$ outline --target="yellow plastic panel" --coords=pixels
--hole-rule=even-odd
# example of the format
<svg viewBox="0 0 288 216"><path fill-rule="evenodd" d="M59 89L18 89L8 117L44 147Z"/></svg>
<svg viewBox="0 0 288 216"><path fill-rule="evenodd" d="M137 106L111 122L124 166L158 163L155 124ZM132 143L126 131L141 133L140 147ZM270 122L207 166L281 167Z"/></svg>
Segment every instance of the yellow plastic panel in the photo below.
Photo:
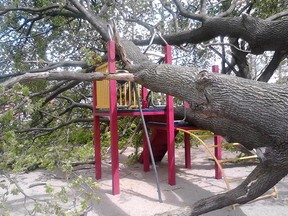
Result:
<svg viewBox="0 0 288 216"><path fill-rule="evenodd" d="M97 100L97 104L96 108L99 109L105 109L109 108L109 102L110 104L109 95L109 82L108 80L104 80L102 81L98 81L96 82ZM108 63L106 63L100 66L95 69L96 72L108 72Z"/></svg>

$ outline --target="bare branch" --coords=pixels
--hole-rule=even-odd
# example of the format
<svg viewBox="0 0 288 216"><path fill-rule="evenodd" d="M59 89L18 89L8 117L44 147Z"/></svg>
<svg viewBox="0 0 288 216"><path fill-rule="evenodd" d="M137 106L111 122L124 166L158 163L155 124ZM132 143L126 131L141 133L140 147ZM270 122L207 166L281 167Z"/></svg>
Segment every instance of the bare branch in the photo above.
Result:
<svg viewBox="0 0 288 216"><path fill-rule="evenodd" d="M257 80L258 81L268 82L281 62L282 61L287 57L287 53L286 51L282 52L275 51L273 57L266 68L263 71L260 76Z"/></svg>
<svg viewBox="0 0 288 216"><path fill-rule="evenodd" d="M5 14L12 11L22 11L31 13L35 14L38 13L42 13L49 10L58 8L61 6L57 5L53 5L49 6L40 8L22 7L12 8L4 8L0 10L0 16L4 15Z"/></svg>
<svg viewBox="0 0 288 216"><path fill-rule="evenodd" d="M210 44L205 44L203 45L204 47L216 45L222 45L220 46L225 45L230 46L241 52L247 53L251 53L251 51L248 51L241 49L238 47L230 43L208 43Z"/></svg>
<svg viewBox="0 0 288 216"><path fill-rule="evenodd" d="M39 92L31 94L30 97L35 97L43 95L46 95L51 92L55 91L60 88L68 82L69 81L64 81L57 83L57 84L50 88L46 90Z"/></svg>
<svg viewBox="0 0 288 216"><path fill-rule="evenodd" d="M83 18L83 17L78 11L74 9L70 6L68 5L64 5L66 6L62 7L59 5L53 5L49 6L41 8L22 7L16 8L5 8L1 10L0 11L0 16L4 15L12 11L21 11L26 12L32 14L42 14L48 16L61 16L66 17ZM62 10L65 9L67 10Z"/></svg>
<svg viewBox="0 0 288 216"><path fill-rule="evenodd" d="M232 13L236 7L237 5L238 0L233 0L231 3L230 7L225 11L221 13L218 15L216 16L219 17L225 17Z"/></svg>
<svg viewBox="0 0 288 216"><path fill-rule="evenodd" d="M288 15L288 10L284 10L284 11L278 13L271 16L266 19L266 21L271 21L279 19Z"/></svg>
<svg viewBox="0 0 288 216"><path fill-rule="evenodd" d="M232 71L233 69L233 71L236 75L238 73L233 65L234 64L232 64L224 57L223 56L221 53L212 46L208 47L213 51L220 57L221 57L222 61L224 61L228 66Z"/></svg>
<svg viewBox="0 0 288 216"><path fill-rule="evenodd" d="M32 200L34 201L41 202L47 202L47 199L38 199L31 196L24 192L24 191L16 181L11 177L10 176L9 174L5 173L0 173L3 175L7 178L10 183L15 185L18 190L25 198L26 200L27 198Z"/></svg>
<svg viewBox="0 0 288 216"><path fill-rule="evenodd" d="M19 82L31 81L32 80L68 80L83 81L104 80L104 79L111 80L119 80L134 81L134 75L129 73L125 73L113 74L99 72L84 74L86 73L81 73L64 71L62 72L51 72L31 73L27 73L10 79L1 83L0 85L7 87L10 87Z"/></svg>
<svg viewBox="0 0 288 216"><path fill-rule="evenodd" d="M180 14L181 15L188 18L200 21L204 21L207 18L205 14L193 14L189 12L183 7L181 2L177 0L173 0L175 4L176 5L178 10L179 10Z"/></svg>
<svg viewBox="0 0 288 216"><path fill-rule="evenodd" d="M93 118L81 118L77 119L73 119L64 123L51 128L31 128L19 131L16 132L19 133L24 133L34 131L44 131L49 132L54 131L58 129L62 128L71 124L80 123L86 123L93 122Z"/></svg>
<svg viewBox="0 0 288 216"><path fill-rule="evenodd" d="M205 14L207 14L207 1L205 0L201 0L200 7L200 13L204 15Z"/></svg>
<svg viewBox="0 0 288 216"><path fill-rule="evenodd" d="M108 23L106 22L100 17L93 14L92 14L88 11L76 0L69 0L79 11L91 25L95 28L105 41L108 41L109 39L109 35L107 29L107 25Z"/></svg>
<svg viewBox="0 0 288 216"><path fill-rule="evenodd" d="M79 81L78 81L72 80L74 81L69 81L66 83L65 83L56 89L55 88L57 85L52 88L53 89L54 89L52 93L47 97L43 103L43 105L44 105L58 96L58 95L67 90L70 89L79 84Z"/></svg>
<svg viewBox="0 0 288 216"><path fill-rule="evenodd" d="M59 113L59 117L60 116L71 110L75 108L86 108L92 110L93 110L93 108L91 104L84 103L80 103L76 102L71 98L66 96L58 96L57 98L68 100L71 104L70 106L66 108L63 112Z"/></svg>
<svg viewBox="0 0 288 216"><path fill-rule="evenodd" d="M150 31L151 35L153 33L155 28L154 26L142 21L138 19L126 19L125 21L129 22L133 22L138 24L144 27L149 31Z"/></svg>
<svg viewBox="0 0 288 216"><path fill-rule="evenodd" d="M27 72L30 73L36 73L43 72L55 69L59 67L79 67L83 68L88 66L86 62L84 61L62 61L54 63L49 63L46 67L38 69L33 69Z"/></svg>
<svg viewBox="0 0 288 216"><path fill-rule="evenodd" d="M247 60L247 58L246 58L248 53L247 53L240 51L234 47L240 47L239 42L237 38L229 38L230 43L234 44L236 46L231 46L232 56L234 58L237 65L239 69L238 72L237 76L249 79L252 79L252 77Z"/></svg>
<svg viewBox="0 0 288 216"><path fill-rule="evenodd" d="M171 9L171 7L166 4L164 4L166 3L162 1L164 0L160 0L161 3L164 8L172 15L175 29L175 32L178 32L179 30L178 18L176 13Z"/></svg>

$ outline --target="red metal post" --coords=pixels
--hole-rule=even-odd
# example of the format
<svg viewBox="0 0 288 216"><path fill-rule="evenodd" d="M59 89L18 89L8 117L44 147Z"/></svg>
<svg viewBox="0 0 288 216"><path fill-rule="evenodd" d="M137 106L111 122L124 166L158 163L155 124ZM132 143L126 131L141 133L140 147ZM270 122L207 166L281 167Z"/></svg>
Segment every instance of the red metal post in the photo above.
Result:
<svg viewBox="0 0 288 216"><path fill-rule="evenodd" d="M146 88L142 86L142 90L141 88L142 92L142 96L141 94L142 102L142 108L148 108L147 94L148 94L147 88Z"/></svg>
<svg viewBox="0 0 288 216"><path fill-rule="evenodd" d="M112 191L113 195L119 194L120 193L119 178L119 162L118 141L118 132L117 111L117 85L115 80L110 80L109 82L110 100L110 122L111 144L111 152L112 174ZM108 44L108 70L111 74L112 73L116 71L115 64L115 42L109 39Z"/></svg>
<svg viewBox="0 0 288 216"><path fill-rule="evenodd" d="M215 157L219 160L223 159L222 158L222 147L217 145L219 145L222 143L222 137L218 135L217 134L214 138L214 144L218 146L215 147L214 149ZM218 179L222 179L222 174L220 169L216 163L215 164L215 178ZM219 73L219 66L217 65L213 65L212 68L212 72L215 73Z"/></svg>
<svg viewBox="0 0 288 216"><path fill-rule="evenodd" d="M143 160L144 172L146 172L150 171L150 160L149 151L146 135L144 131L144 129L142 133L143 145Z"/></svg>
<svg viewBox="0 0 288 216"><path fill-rule="evenodd" d="M93 99L93 117L94 123L93 128L94 148L95 166L95 178L98 179L96 180L101 179L102 175L101 164L101 149L100 130L100 117L98 116L96 116L97 96L96 85L96 81L93 81L92 93Z"/></svg>
<svg viewBox="0 0 288 216"><path fill-rule="evenodd" d="M190 135L186 133L184 133L184 137L185 149L185 168L190 169L191 169L191 154L190 139Z"/></svg>
<svg viewBox="0 0 288 216"><path fill-rule="evenodd" d="M185 168L190 169L191 169L191 150L190 139L190 135L188 133L184 133L184 137L185 149ZM184 102L184 109L187 109L191 106L186 102ZM186 113L186 110L185 111Z"/></svg>
<svg viewBox="0 0 288 216"><path fill-rule="evenodd" d="M222 137L218 135L217 134L214 138L214 144L217 145L214 149L215 153L215 157L219 160L221 160L222 156L222 147L218 146L218 145L220 145L222 142ZM222 174L220 169L216 163L215 164L215 179L222 179Z"/></svg>
<svg viewBox="0 0 288 216"><path fill-rule="evenodd" d="M167 137L167 141L168 161L168 183L171 185L175 185L176 183L175 159L175 138L174 117L174 101L172 96L168 95L166 97L166 109ZM172 49L170 45L166 45L164 48L165 54L165 63L168 64L172 64Z"/></svg>

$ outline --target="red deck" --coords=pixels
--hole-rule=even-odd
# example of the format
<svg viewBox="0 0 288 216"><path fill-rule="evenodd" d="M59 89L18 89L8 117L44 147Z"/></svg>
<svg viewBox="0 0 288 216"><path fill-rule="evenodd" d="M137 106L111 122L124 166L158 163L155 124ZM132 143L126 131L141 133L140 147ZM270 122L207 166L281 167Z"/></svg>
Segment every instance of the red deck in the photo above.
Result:
<svg viewBox="0 0 288 216"><path fill-rule="evenodd" d="M166 108L143 108L142 110L144 115L146 116L147 115L151 116L164 115L166 114ZM140 116L140 112L139 109L117 109L117 115L120 116ZM104 109L98 110L96 108L94 115L99 116L109 116L109 110L106 109L105 111Z"/></svg>

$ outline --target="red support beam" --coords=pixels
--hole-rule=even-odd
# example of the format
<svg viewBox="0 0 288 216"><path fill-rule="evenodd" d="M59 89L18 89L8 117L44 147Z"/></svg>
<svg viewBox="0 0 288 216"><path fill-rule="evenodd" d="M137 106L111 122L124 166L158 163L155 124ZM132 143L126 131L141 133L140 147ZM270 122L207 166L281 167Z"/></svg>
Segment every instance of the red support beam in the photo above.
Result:
<svg viewBox="0 0 288 216"><path fill-rule="evenodd" d="M147 88L146 88L142 86L141 93L142 91L141 99L142 97L142 108L148 108L149 105L148 104L147 98L148 92Z"/></svg>
<svg viewBox="0 0 288 216"><path fill-rule="evenodd" d="M222 144L222 137L218 135L217 134L214 138L214 143L217 147L214 148L214 152L215 156L218 160L221 160L222 158L222 147L218 145ZM222 179L222 174L220 169L216 163L215 164L215 178L218 179ZM217 65L213 65L212 68L212 72L215 73L219 73L219 66Z"/></svg>
<svg viewBox="0 0 288 216"><path fill-rule="evenodd" d="M118 141L118 131L117 110L117 85L116 80L110 80L109 82L110 100L110 110L109 114L110 118L110 122L111 144L111 152L112 174L112 194L115 195L120 193L119 178L119 162ZM115 42L111 40L107 41L108 47L108 71L113 74L116 70L115 62L116 64L115 55Z"/></svg>
<svg viewBox="0 0 288 216"><path fill-rule="evenodd" d="M190 139L190 135L188 133L184 133L184 137L185 149L185 168L190 169L191 169L191 154Z"/></svg>
<svg viewBox="0 0 288 216"><path fill-rule="evenodd" d="M188 133L184 133L184 137L185 149L185 168L190 169L191 169L191 150L190 139L190 135ZM189 109L190 107L189 103L185 102L184 103L184 109ZM185 119L186 117L186 112L185 114ZM184 111L187 112L187 110Z"/></svg>
<svg viewBox="0 0 288 216"><path fill-rule="evenodd" d="M94 119L93 130L94 148L95 166L95 177L97 180L101 179L102 175L101 160L101 149L100 130L100 117L96 115L97 97L96 84L97 86L96 81L93 81L92 93L93 97L93 121Z"/></svg>
<svg viewBox="0 0 288 216"><path fill-rule="evenodd" d="M222 156L222 147L217 145L221 145L222 143L222 137L218 135L214 136L214 145L215 145L219 146L214 148L215 157L219 160L221 160ZM222 174L220 169L216 163L215 164L215 179L222 179Z"/></svg>
<svg viewBox="0 0 288 216"><path fill-rule="evenodd" d="M174 119L174 101L172 96L168 95L166 97L166 109L167 137L167 141L168 161L168 182L171 186L176 184L176 180L175 159L175 140ZM165 63L168 64L172 64L172 49L170 45L166 45L164 48L165 56Z"/></svg>
<svg viewBox="0 0 288 216"><path fill-rule="evenodd" d="M146 172L150 171L150 160L149 151L148 144L146 136L144 129L143 129L142 133L143 145L143 160L144 172Z"/></svg>

